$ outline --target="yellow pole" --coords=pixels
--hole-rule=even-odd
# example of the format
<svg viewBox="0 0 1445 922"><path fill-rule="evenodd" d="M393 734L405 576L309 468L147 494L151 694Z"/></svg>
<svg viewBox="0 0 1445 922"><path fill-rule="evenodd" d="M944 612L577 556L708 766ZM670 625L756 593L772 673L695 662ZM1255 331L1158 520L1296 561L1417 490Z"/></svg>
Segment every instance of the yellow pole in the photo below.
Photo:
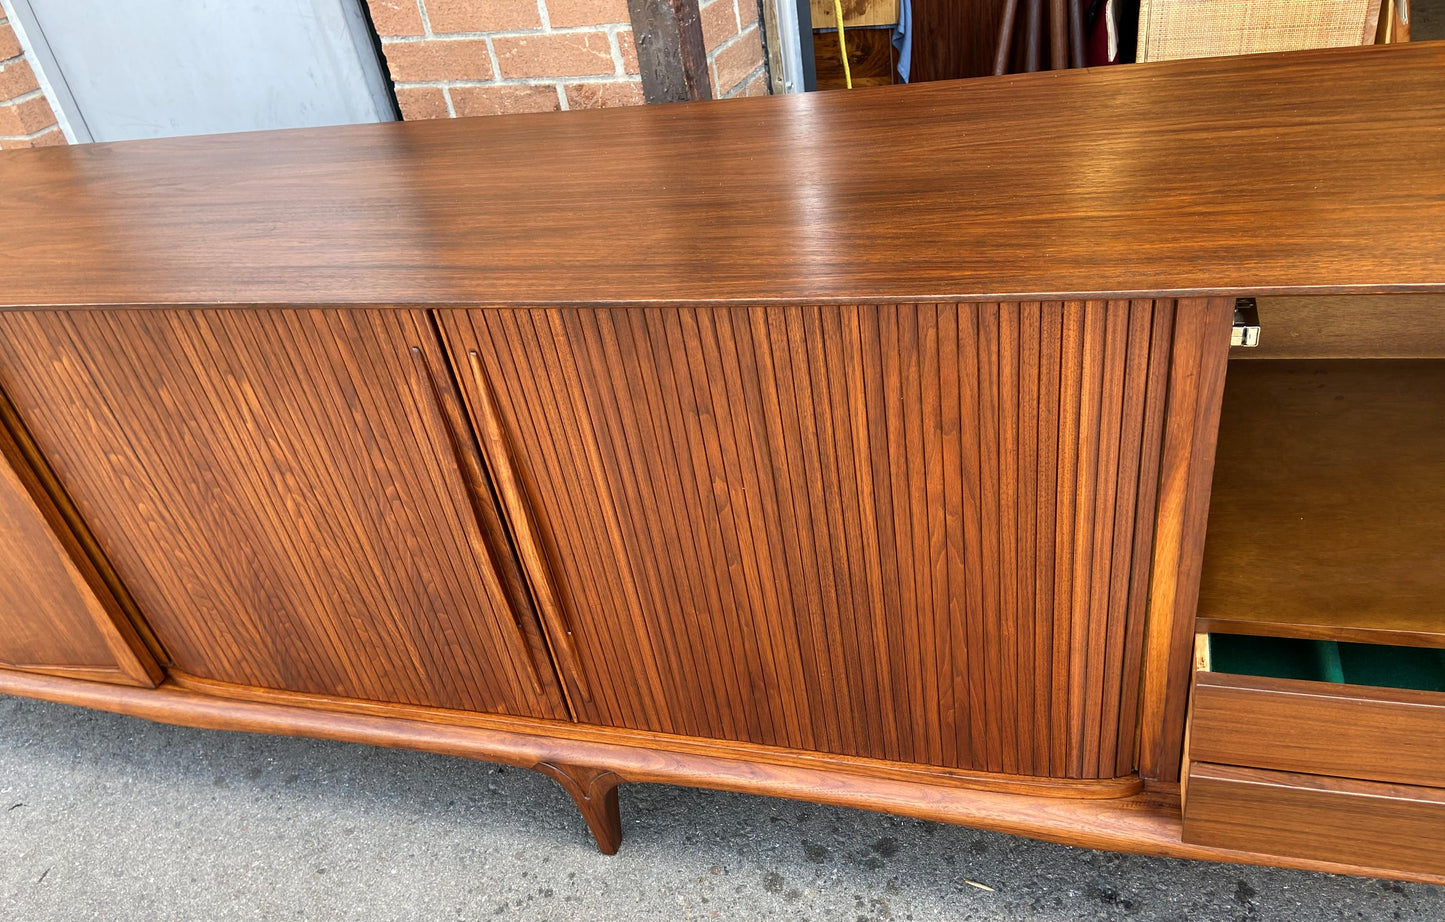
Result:
<svg viewBox="0 0 1445 922"><path fill-rule="evenodd" d="M840 51L847 89L852 89L851 72L847 55L841 0L834 0L835 19L837 23Z"/></svg>

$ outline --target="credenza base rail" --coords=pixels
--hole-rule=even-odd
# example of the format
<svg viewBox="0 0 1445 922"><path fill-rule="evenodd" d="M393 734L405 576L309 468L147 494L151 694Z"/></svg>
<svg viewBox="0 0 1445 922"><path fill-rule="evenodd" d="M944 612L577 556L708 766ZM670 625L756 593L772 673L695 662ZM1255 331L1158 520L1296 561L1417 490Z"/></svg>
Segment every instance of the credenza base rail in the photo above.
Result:
<svg viewBox="0 0 1445 922"><path fill-rule="evenodd" d="M468 717L464 724L321 707L316 697L277 693L279 697L312 701L306 706L229 697L198 690L220 684L186 677L169 679L156 689L132 688L0 669L0 693L87 707L182 726L334 740L472 758L540 771L557 781L573 796L600 848L611 855L622 841L615 788L622 783L663 783L754 794L861 809L1024 836L1067 845L1149 855L1275 866L1441 884L1445 877L1273 856L1182 843L1178 809L1143 790L1137 778L1076 782L900 768L878 772L865 760L741 747L657 735L604 732L541 721ZM358 708L380 711L388 706L357 703ZM270 692L243 690L260 698Z"/></svg>

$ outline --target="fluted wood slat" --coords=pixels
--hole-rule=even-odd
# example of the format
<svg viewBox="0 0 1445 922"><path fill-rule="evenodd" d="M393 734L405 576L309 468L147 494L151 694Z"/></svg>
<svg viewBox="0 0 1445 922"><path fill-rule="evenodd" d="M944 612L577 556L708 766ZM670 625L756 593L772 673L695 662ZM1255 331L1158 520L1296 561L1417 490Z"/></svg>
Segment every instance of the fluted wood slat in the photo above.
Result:
<svg viewBox="0 0 1445 922"><path fill-rule="evenodd" d="M542 642L521 630L514 598L526 585L495 568L516 565L484 537L485 519L471 506L460 452L475 451L470 431L450 431L443 402L452 377L424 310L258 310L30 311L0 315L0 377L26 423L178 669L188 674L237 684L370 700L542 717L568 717Z"/></svg>
<svg viewBox="0 0 1445 922"><path fill-rule="evenodd" d="M0 394L0 667L153 687L160 674L154 662L77 535L35 461L33 447L8 400Z"/></svg>
<svg viewBox="0 0 1445 922"><path fill-rule="evenodd" d="M962 768L1088 779L1132 771L1148 567L1175 302L1134 301L792 307L442 310L437 315L453 357L474 354L484 368L585 669L598 688L578 716L602 724Z"/></svg>

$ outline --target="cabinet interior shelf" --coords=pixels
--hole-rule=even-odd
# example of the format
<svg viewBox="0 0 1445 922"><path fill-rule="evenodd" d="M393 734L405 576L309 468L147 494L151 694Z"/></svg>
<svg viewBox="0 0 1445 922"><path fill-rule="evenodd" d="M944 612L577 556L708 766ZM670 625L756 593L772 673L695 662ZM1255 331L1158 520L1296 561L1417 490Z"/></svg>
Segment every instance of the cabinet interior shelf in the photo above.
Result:
<svg viewBox="0 0 1445 922"><path fill-rule="evenodd" d="M1199 608L1201 631L1445 648L1445 462L1445 360L1235 360L1228 371L1211 504Z"/></svg>

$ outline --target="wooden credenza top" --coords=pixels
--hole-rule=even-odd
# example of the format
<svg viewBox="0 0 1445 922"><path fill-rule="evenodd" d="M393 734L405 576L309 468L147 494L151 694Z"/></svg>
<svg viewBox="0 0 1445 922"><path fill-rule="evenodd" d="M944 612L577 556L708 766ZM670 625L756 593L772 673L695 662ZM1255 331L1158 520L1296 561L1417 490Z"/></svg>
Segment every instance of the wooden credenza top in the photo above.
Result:
<svg viewBox="0 0 1445 922"><path fill-rule="evenodd" d="M0 306L254 303L367 304L412 303L801 302L1445 290L1445 42L1142 65L784 97L583 112L226 135L13 152L0 156Z"/></svg>

